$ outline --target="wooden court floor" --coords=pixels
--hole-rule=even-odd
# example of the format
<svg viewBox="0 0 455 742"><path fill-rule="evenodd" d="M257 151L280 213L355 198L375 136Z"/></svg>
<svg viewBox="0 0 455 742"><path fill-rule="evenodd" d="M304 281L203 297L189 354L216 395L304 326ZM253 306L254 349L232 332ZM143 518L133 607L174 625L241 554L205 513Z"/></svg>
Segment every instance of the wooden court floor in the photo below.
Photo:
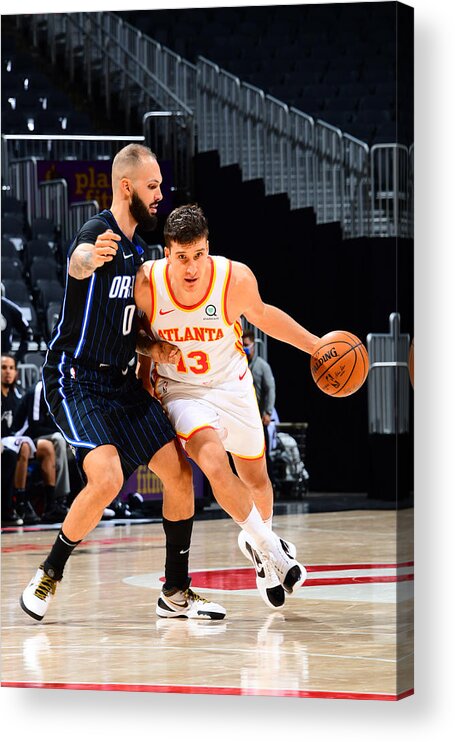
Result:
<svg viewBox="0 0 455 742"><path fill-rule="evenodd" d="M162 579L165 545L161 523L100 524L74 551L47 615L40 624L27 616L18 606L18 596L50 549L58 531L26 529L2 531L2 682L3 686L188 693L397 700L413 693L413 510L393 511L353 511L330 513L281 515L274 518L274 530L297 545L299 558L308 568L308 580L279 612L272 611L263 603L255 587L254 573L237 546L238 528L230 519L195 521L190 562L193 589L227 608L227 618L220 622L157 618L154 610Z"/></svg>

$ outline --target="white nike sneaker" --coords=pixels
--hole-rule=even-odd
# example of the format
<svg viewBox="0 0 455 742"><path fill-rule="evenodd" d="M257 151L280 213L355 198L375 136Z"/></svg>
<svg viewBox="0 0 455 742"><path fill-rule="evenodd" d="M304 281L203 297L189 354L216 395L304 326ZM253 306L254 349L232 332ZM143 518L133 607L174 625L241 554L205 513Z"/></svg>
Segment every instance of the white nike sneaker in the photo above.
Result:
<svg viewBox="0 0 455 742"><path fill-rule="evenodd" d="M180 618L178 617L211 620L219 620L224 619L226 615L226 611L221 605L211 602L195 593L189 588L184 591L177 588L169 592L162 590L158 599L156 610L156 614L162 618Z"/></svg>
<svg viewBox="0 0 455 742"><path fill-rule="evenodd" d="M276 548L270 552L273 567L279 578L281 583L286 591L291 594L305 582L307 575L305 567L289 555L288 551L283 545L283 540L275 534Z"/></svg>
<svg viewBox="0 0 455 742"><path fill-rule="evenodd" d="M28 615L37 620L41 621L48 609L51 601L54 595L59 581L52 578L45 572L41 564L36 573L23 592L20 598L20 606Z"/></svg>
<svg viewBox="0 0 455 742"><path fill-rule="evenodd" d="M266 605L275 610L279 610L284 605L285 599L285 593L279 577L275 571L271 560L268 555L256 548L251 548L252 561L256 571L256 585L258 590Z"/></svg>
<svg viewBox="0 0 455 742"><path fill-rule="evenodd" d="M302 585L306 578L307 574L305 567L296 561L296 546L273 533L278 547L270 554L273 569L279 578L280 583L289 594ZM254 564L253 552L257 548L251 536L241 529L238 538L238 544L240 549L246 558Z"/></svg>
<svg viewBox="0 0 455 742"><path fill-rule="evenodd" d="M238 544L240 549L244 555L249 561L253 562L251 551L252 546L254 542L251 536L249 536L245 530L241 530L238 537ZM294 544L279 537L281 544L283 549L291 559L296 559L296 548Z"/></svg>

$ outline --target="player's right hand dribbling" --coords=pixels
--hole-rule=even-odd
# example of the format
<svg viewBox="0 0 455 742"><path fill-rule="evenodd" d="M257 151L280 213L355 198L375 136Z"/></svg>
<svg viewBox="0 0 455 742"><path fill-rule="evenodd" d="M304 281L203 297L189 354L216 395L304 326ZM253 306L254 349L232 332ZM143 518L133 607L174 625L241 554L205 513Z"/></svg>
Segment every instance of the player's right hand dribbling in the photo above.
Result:
<svg viewBox="0 0 455 742"><path fill-rule="evenodd" d="M93 250L93 257L96 267L101 267L104 263L112 261L116 254L118 249L118 243L121 239L121 237L110 229L108 229L97 237Z"/></svg>

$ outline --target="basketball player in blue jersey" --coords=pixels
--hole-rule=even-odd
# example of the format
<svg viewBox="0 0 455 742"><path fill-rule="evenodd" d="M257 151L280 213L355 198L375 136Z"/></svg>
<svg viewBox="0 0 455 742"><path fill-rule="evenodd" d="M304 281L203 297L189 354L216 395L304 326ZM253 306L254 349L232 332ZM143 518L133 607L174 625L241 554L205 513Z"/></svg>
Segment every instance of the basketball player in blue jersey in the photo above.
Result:
<svg viewBox="0 0 455 742"><path fill-rule="evenodd" d="M103 211L82 226L68 251L66 288L60 316L52 337L43 369L43 391L52 416L68 442L75 448L86 485L73 502L51 551L21 595L20 604L24 611L38 621L44 617L72 551L99 522L106 506L117 496L125 481L140 464L146 464L163 482L163 523L166 536L165 584L158 601L164 616L222 620L226 614L224 608L197 595L189 588L188 563L194 508L191 468L161 405L143 386L135 372L137 347L140 340L136 319L134 288L136 273L142 262L145 245L136 233L137 225L149 230L155 226L158 205L161 200L161 172L155 155L145 146L130 144L114 157L112 169L113 199L111 209ZM155 344L152 352L155 361L172 360L163 344Z"/></svg>
<svg viewBox="0 0 455 742"><path fill-rule="evenodd" d="M159 362L153 370L155 390L188 454L206 475L218 502L240 527L239 546L246 557L252 561L256 569L256 583L265 604L278 610L285 602L285 593L290 594L305 581L306 569L295 560L295 547L272 532L273 489L266 468L264 431L254 390L253 380L241 339L242 335L241 316L269 335L311 354L319 339L281 310L262 301L255 276L246 265L209 254L207 222L201 209L194 205L178 207L168 217L164 228L165 258L144 263L139 270L135 288L136 304L148 317L150 337L174 344L181 353L169 363ZM139 355L138 373L145 386L150 386L152 360L149 355ZM226 451L231 452L238 476L232 472Z"/></svg>

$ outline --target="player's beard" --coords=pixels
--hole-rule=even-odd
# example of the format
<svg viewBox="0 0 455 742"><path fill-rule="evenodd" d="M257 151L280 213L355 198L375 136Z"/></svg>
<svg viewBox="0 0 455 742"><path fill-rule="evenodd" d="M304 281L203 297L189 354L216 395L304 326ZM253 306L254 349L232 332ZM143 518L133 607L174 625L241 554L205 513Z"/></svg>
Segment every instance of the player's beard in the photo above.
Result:
<svg viewBox="0 0 455 742"><path fill-rule="evenodd" d="M157 217L151 214L145 204L140 198L135 190L133 190L132 198L130 206L130 212L133 218L137 223L139 228L147 231L151 231L155 229L157 224Z"/></svg>

